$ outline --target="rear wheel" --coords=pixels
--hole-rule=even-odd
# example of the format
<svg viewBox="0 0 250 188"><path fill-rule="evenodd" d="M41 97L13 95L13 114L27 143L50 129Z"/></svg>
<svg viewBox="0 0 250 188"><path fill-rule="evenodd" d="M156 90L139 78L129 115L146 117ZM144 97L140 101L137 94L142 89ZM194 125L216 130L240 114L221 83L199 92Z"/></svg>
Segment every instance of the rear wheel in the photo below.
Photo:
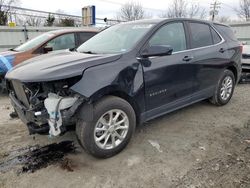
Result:
<svg viewBox="0 0 250 188"><path fill-rule="evenodd" d="M210 100L213 104L220 106L227 104L230 100L233 94L235 86L235 77L232 71L226 69L222 74L220 80L219 80L213 96Z"/></svg>
<svg viewBox="0 0 250 188"><path fill-rule="evenodd" d="M112 96L109 96L102 99L94 105L94 116L93 121L89 122L83 121L79 121L76 128L77 136L80 143L89 153L96 157L103 158L110 157L118 153L125 148L131 138L135 128L136 124L136 119L134 110L128 102L120 98Z"/></svg>

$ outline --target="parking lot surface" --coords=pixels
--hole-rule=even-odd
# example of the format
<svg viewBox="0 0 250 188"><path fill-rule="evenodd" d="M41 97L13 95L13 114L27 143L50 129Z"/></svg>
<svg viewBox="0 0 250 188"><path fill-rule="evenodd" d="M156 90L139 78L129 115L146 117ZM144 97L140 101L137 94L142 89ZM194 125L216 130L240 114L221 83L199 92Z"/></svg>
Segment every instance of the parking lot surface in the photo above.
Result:
<svg viewBox="0 0 250 188"><path fill-rule="evenodd" d="M143 127L138 127L133 138L127 147L120 154L108 159L98 159L94 158L81 149L76 140L74 132L70 132L59 138L50 138L41 135L29 136L27 129L19 119L12 119L8 116L12 109L7 96L0 96L0 183L0 187L80 187L85 187L89 188L94 187L144 187L148 188L157 187L231 187L250 187L250 85L243 84L237 86L233 97L231 101L228 105L221 107L216 107L205 101L185 108L161 117L147 123ZM74 140L78 152L64 156L64 159L70 167L70 171L64 168L61 160L34 172L20 173L20 165L14 166L6 171L1 171L1 168L7 163L14 151L31 146L39 145L43 146L65 140Z"/></svg>

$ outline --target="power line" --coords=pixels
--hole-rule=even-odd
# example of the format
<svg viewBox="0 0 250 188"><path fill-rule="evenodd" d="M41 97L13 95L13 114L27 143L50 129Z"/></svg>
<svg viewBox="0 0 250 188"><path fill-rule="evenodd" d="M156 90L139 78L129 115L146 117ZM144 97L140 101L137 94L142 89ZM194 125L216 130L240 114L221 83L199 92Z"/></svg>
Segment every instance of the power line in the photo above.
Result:
<svg viewBox="0 0 250 188"><path fill-rule="evenodd" d="M217 0L215 0L215 2L211 4L210 3L211 7L209 7L213 10L210 11L210 13L212 16L212 21L214 21L215 17L215 15L218 15L218 10L220 7L221 3L218 3Z"/></svg>
<svg viewBox="0 0 250 188"><path fill-rule="evenodd" d="M27 11L40 13L49 14L55 14L61 16L73 17L77 18L81 18L81 16L72 15L68 14L60 13L50 12L38 10L25 8L19 7L14 6L2 5L4 7L13 9Z"/></svg>
<svg viewBox="0 0 250 188"><path fill-rule="evenodd" d="M125 4L126 3L122 3L109 0L97 0L97 1L109 3L110 4L121 5L121 6ZM163 11L165 10L154 8L142 7L145 9L155 11Z"/></svg>
<svg viewBox="0 0 250 188"><path fill-rule="evenodd" d="M0 6L4 7L9 8L13 10L16 10L25 11L38 13L45 14L50 14L60 16L69 17L73 18L82 19L82 16L73 15L69 14L61 13L51 12L38 10L26 8L13 6L3 5ZM103 21L103 18L96 18L96 20L100 20ZM22 14L24 15L24 13L19 13L17 13L21 15ZM42 16L37 16L36 14L36 17L40 17ZM30 15L28 16L33 16L35 15ZM25 15L27 16L29 15L27 14ZM15 14L17 14L16 12Z"/></svg>
<svg viewBox="0 0 250 188"><path fill-rule="evenodd" d="M236 8L225 3L220 3L223 5L235 11Z"/></svg>

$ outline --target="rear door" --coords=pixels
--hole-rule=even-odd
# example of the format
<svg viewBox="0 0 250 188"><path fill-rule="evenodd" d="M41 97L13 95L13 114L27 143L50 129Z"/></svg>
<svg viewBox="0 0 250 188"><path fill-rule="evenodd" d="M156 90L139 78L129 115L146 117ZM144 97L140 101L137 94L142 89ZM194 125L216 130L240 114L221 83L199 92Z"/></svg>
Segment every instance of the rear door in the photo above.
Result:
<svg viewBox="0 0 250 188"><path fill-rule="evenodd" d="M153 116L173 108L175 102L188 96L192 94L193 90L193 77L192 68L191 64L193 55L192 51L188 51L187 39L184 24L184 22L171 22L164 25L157 30L149 40L146 45L145 49L152 45L170 45L173 49L173 54L168 56L152 57L148 58L148 66L143 65L144 75L145 89L146 105L147 111L153 111L149 116Z"/></svg>
<svg viewBox="0 0 250 188"><path fill-rule="evenodd" d="M193 62L194 72L194 92L197 92L205 97L209 97L212 93L218 81L220 74L223 70L225 66L228 61L228 53L227 49L228 49L226 42L224 40L216 30L208 24L202 22L198 22L190 21L189 24L189 28L191 48L193 52L194 57Z"/></svg>

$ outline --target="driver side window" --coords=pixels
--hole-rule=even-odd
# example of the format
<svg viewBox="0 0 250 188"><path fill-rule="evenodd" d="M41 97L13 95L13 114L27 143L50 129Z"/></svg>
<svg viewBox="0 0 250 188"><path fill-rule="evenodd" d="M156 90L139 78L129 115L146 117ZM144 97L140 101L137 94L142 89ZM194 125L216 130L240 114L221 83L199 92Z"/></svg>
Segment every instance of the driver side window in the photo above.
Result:
<svg viewBox="0 0 250 188"><path fill-rule="evenodd" d="M156 45L169 45L173 48L173 52L177 52L179 51L186 50L187 49L186 44L186 40L184 28L182 23L171 23L161 27L153 36L149 41L149 46Z"/></svg>
<svg viewBox="0 0 250 188"><path fill-rule="evenodd" d="M74 33L69 33L71 34L65 34L57 37L48 42L46 46L48 47L52 47L54 52L54 50L59 50L66 49L75 48L76 44L75 46L75 40Z"/></svg>

